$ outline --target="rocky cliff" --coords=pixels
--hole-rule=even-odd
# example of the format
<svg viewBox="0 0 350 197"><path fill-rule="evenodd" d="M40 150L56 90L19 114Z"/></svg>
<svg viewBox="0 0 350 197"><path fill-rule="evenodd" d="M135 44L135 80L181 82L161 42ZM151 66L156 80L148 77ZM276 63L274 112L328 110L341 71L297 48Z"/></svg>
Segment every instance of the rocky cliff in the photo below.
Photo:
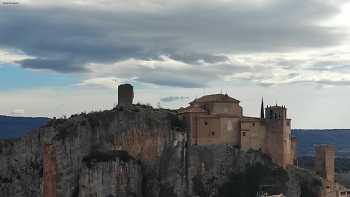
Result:
<svg viewBox="0 0 350 197"><path fill-rule="evenodd" d="M259 152L250 151L244 152L235 147L228 145L188 146L186 142L186 129L173 111L162 109L154 109L150 107L141 105L134 105L126 107L120 107L107 111L76 115L69 118L52 120L45 126L35 130L21 139L0 141L0 195L6 197L106 197L173 197L196 196L206 197L225 196L254 196L262 185L272 185L275 193L284 193L291 197L305 196L309 197L318 196L322 183L321 179L307 171L294 168L284 170L274 165L269 158Z"/></svg>

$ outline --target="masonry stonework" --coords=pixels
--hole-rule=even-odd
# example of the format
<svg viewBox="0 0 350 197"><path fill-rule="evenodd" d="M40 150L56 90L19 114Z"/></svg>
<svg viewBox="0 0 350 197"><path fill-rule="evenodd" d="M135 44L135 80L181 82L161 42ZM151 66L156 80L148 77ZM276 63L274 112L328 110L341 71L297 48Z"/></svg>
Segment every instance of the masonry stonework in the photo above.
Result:
<svg viewBox="0 0 350 197"><path fill-rule="evenodd" d="M315 172L325 180L326 187L325 187L323 196L335 196L331 194L333 194L335 190L335 160L335 150L333 146L329 145L316 145L315 148Z"/></svg>
<svg viewBox="0 0 350 197"><path fill-rule="evenodd" d="M213 95L207 95L194 100L189 106L178 110L179 117L186 121L189 131L189 137L191 145L226 144L237 146L244 150L259 150L271 157L272 161L284 168L295 163L295 147L297 145L292 143L291 130L290 124L291 120L287 118L287 109L283 106L271 106L264 109L263 101L261 107L261 117L249 117L243 116L242 108L239 101L225 94L215 94Z"/></svg>
<svg viewBox="0 0 350 197"><path fill-rule="evenodd" d="M118 105L121 106L127 106L132 104L133 102L134 94L133 90L133 86L129 84L123 84L118 86Z"/></svg>

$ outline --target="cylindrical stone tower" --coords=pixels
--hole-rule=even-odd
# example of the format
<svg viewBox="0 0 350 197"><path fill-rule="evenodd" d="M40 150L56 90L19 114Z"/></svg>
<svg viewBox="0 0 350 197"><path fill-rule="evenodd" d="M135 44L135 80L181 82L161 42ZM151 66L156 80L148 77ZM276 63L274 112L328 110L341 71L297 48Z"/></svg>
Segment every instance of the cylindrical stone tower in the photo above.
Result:
<svg viewBox="0 0 350 197"><path fill-rule="evenodd" d="M132 105L134 96L133 90L133 86L130 84L122 84L118 86L118 105L121 106L125 106Z"/></svg>

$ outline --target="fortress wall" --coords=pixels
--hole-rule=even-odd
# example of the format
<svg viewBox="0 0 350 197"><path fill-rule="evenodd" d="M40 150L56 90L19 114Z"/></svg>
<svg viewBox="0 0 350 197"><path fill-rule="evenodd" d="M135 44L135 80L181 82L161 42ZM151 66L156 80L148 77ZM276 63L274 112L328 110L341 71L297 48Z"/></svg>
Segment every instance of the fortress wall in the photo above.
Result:
<svg viewBox="0 0 350 197"><path fill-rule="evenodd" d="M259 120L255 121L243 122L241 124L241 134L240 132L241 138L241 149L243 150L247 150L251 149L256 150L262 150L264 145L266 132L266 126Z"/></svg>
<svg viewBox="0 0 350 197"><path fill-rule="evenodd" d="M222 135L221 136L221 143L224 144L240 145L240 132L241 122L240 118L220 118L220 126Z"/></svg>
<svg viewBox="0 0 350 197"><path fill-rule="evenodd" d="M221 131L221 126L220 119L216 117L199 117L197 124L198 138L198 144L217 144L221 143L222 134Z"/></svg>
<svg viewBox="0 0 350 197"><path fill-rule="evenodd" d="M53 145L45 144L43 148L43 197L56 197L56 183L57 165L55 153L55 149Z"/></svg>
<svg viewBox="0 0 350 197"><path fill-rule="evenodd" d="M284 121L282 120L275 120L273 121L268 121L267 124L266 142L263 151L271 157L273 162L283 167L286 167L285 156L285 149L284 151L285 146L284 139L285 139L285 135L283 129Z"/></svg>
<svg viewBox="0 0 350 197"><path fill-rule="evenodd" d="M197 116L199 117L194 116L192 120L193 124L192 125L192 144L225 144L240 145L240 118L228 118L216 116Z"/></svg>

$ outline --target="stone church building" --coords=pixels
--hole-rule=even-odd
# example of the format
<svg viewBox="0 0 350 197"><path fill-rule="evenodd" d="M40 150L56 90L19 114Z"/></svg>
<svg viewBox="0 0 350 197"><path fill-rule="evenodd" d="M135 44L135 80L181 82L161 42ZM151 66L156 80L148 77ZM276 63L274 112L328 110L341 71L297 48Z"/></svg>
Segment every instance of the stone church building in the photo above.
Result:
<svg viewBox="0 0 350 197"><path fill-rule="evenodd" d="M264 110L264 105L262 100L261 107L261 113L260 117L248 117L243 115L243 110L240 105L240 101L233 98L225 94L214 94L201 97L192 101L188 107L179 109L178 113L181 119L185 120L189 129L189 140L192 145L221 144L232 144L244 150L252 149L261 151L271 157L273 162L284 168L295 163L296 159L295 149L296 147L296 139L291 137L291 120L287 118L287 110L285 106L267 106Z"/></svg>

